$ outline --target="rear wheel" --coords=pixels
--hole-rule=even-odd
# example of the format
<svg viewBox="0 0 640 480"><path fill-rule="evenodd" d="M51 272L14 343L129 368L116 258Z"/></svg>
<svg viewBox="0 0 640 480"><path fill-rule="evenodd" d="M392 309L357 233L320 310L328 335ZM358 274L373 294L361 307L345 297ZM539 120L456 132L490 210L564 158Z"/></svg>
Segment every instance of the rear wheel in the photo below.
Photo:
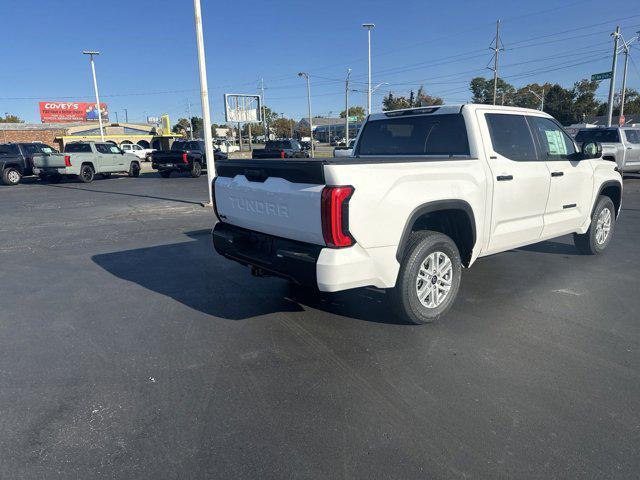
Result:
<svg viewBox="0 0 640 480"><path fill-rule="evenodd" d="M94 179L95 175L95 171L91 165L82 165L79 176L80 180L84 183L91 183Z"/></svg>
<svg viewBox="0 0 640 480"><path fill-rule="evenodd" d="M196 178L200 177L202 173L202 166L200 162L194 161L190 172L191 177Z"/></svg>
<svg viewBox="0 0 640 480"><path fill-rule="evenodd" d="M138 177L140 173L140 165L136 162L132 162L130 165L129 173L128 173L130 177Z"/></svg>
<svg viewBox="0 0 640 480"><path fill-rule="evenodd" d="M171 171L169 170L163 170L165 171L160 171L159 173L162 178L169 178L171 174Z"/></svg>
<svg viewBox="0 0 640 480"><path fill-rule="evenodd" d="M22 178L22 175L18 169L14 167L8 167L3 170L2 175L2 180L5 185L13 186L19 184Z"/></svg>
<svg viewBox="0 0 640 480"><path fill-rule="evenodd" d="M415 324L431 323L436 320L450 309L454 302L460 286L462 265L458 248L451 238L441 233L432 231L423 231L413 233L410 238L403 258L395 287L388 292L393 308L398 316Z"/></svg>
<svg viewBox="0 0 640 480"><path fill-rule="evenodd" d="M615 207L611 199L605 196L600 196L597 202L591 217L591 223L588 231L584 234L573 234L574 243L579 252L585 255L593 255L598 254L605 250L610 242L613 232L615 224Z"/></svg>

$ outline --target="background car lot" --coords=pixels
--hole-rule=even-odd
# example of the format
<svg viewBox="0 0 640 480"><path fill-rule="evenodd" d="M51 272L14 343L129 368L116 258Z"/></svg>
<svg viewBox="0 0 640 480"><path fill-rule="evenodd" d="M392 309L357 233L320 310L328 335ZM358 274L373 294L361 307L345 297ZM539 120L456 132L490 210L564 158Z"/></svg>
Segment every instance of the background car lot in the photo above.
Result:
<svg viewBox="0 0 640 480"><path fill-rule="evenodd" d="M638 455L640 415L640 339L638 282L640 221L640 176L626 178L622 213L610 250L600 257L579 257L569 238L540 244L485 259L464 274L461 298L446 319L424 328L399 324L391 318L379 291L360 290L314 299L300 296L279 279L252 279L242 267L214 255L211 244L212 213L198 204L206 198L206 178L177 177L169 182L147 172L136 179L120 177L85 185L69 182L51 186L28 179L21 186L0 188L1 285L0 316L0 407L3 434L0 438L0 478L76 477L93 478L426 478L533 478L633 478L640 467Z"/></svg>

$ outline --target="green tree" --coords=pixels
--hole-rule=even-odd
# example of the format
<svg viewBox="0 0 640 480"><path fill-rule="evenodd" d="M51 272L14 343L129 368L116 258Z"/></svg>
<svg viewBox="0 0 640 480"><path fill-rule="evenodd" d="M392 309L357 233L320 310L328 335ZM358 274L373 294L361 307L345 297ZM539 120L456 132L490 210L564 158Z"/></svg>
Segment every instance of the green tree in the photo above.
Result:
<svg viewBox="0 0 640 480"><path fill-rule="evenodd" d="M388 92L390 93L385 97L383 99L382 103L384 111L394 110L406 108L410 107L409 101L404 97L400 96L398 97L394 96L392 92Z"/></svg>
<svg viewBox="0 0 640 480"><path fill-rule="evenodd" d="M443 105L443 99L439 97L431 96L425 92L424 86L419 86L414 102L413 106L422 106Z"/></svg>
<svg viewBox="0 0 640 480"><path fill-rule="evenodd" d="M359 106L352 106L354 107L349 107L349 116L352 117L354 116L357 117L357 121L361 121L364 119L365 115L365 111L363 107ZM341 118L345 118L345 112L343 109L343 111L339 113Z"/></svg>
<svg viewBox="0 0 640 480"><path fill-rule="evenodd" d="M186 138L189 136L190 124L189 120L185 118L180 118L177 123L173 125L172 130L173 133L184 135L182 136Z"/></svg>
<svg viewBox="0 0 640 480"><path fill-rule="evenodd" d="M5 113L4 117L0 116L0 123L24 123L24 121L17 116L12 114L6 113Z"/></svg>
<svg viewBox="0 0 640 480"><path fill-rule="evenodd" d="M571 123L581 123L584 117L597 114L600 103L595 97L595 93L599 86L599 82L583 79L574 84L572 92L573 96L572 115Z"/></svg>
<svg viewBox="0 0 640 480"><path fill-rule="evenodd" d="M481 77L476 77L470 81L470 89L473 95L472 100L473 103L489 104L494 104L493 93L493 79L488 79ZM497 88L496 95L496 105L514 105L516 94L516 90L513 86L502 79L498 77L496 84Z"/></svg>
<svg viewBox="0 0 640 480"><path fill-rule="evenodd" d="M558 84L554 84L545 95L545 111L551 115L564 125L575 123L572 111L573 103L573 91L564 88Z"/></svg>

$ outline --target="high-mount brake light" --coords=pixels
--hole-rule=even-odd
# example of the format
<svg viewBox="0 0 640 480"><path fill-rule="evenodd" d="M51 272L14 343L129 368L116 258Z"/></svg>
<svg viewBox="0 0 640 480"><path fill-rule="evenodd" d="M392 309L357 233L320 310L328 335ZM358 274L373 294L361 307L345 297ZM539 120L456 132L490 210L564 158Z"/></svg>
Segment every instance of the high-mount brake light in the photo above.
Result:
<svg viewBox="0 0 640 480"><path fill-rule="evenodd" d="M65 164L66 167L70 167L72 166L71 161L71 157L68 155L67 154L64 158Z"/></svg>
<svg viewBox="0 0 640 480"><path fill-rule="evenodd" d="M332 247L346 247L351 246L356 242L349 231L349 201L354 192L354 186L328 186L323 189L321 197L321 208L322 230L324 239L327 246Z"/></svg>
<svg viewBox="0 0 640 480"><path fill-rule="evenodd" d="M188 164L188 155L187 153L183 153L182 158L182 160L184 164Z"/></svg>

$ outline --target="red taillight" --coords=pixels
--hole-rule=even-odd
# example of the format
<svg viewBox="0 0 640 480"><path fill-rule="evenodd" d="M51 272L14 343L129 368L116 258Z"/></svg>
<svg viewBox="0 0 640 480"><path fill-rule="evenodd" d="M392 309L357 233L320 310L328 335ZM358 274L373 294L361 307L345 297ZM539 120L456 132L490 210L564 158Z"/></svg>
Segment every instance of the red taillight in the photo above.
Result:
<svg viewBox="0 0 640 480"><path fill-rule="evenodd" d="M65 165L66 167L70 167L72 166L71 161L70 155L69 157L68 155L64 157Z"/></svg>
<svg viewBox="0 0 640 480"><path fill-rule="evenodd" d="M187 153L183 153L182 158L182 160L184 164L188 164L188 155Z"/></svg>
<svg viewBox="0 0 640 480"><path fill-rule="evenodd" d="M321 200L321 209L322 227L323 235L326 245L330 247L347 247L353 245L355 241L349 231L349 220L348 215L349 201L354 191L354 187L350 186L332 186L323 188Z"/></svg>
<svg viewBox="0 0 640 480"><path fill-rule="evenodd" d="M280 153L280 158L283 159L285 158L285 152L283 149Z"/></svg>

